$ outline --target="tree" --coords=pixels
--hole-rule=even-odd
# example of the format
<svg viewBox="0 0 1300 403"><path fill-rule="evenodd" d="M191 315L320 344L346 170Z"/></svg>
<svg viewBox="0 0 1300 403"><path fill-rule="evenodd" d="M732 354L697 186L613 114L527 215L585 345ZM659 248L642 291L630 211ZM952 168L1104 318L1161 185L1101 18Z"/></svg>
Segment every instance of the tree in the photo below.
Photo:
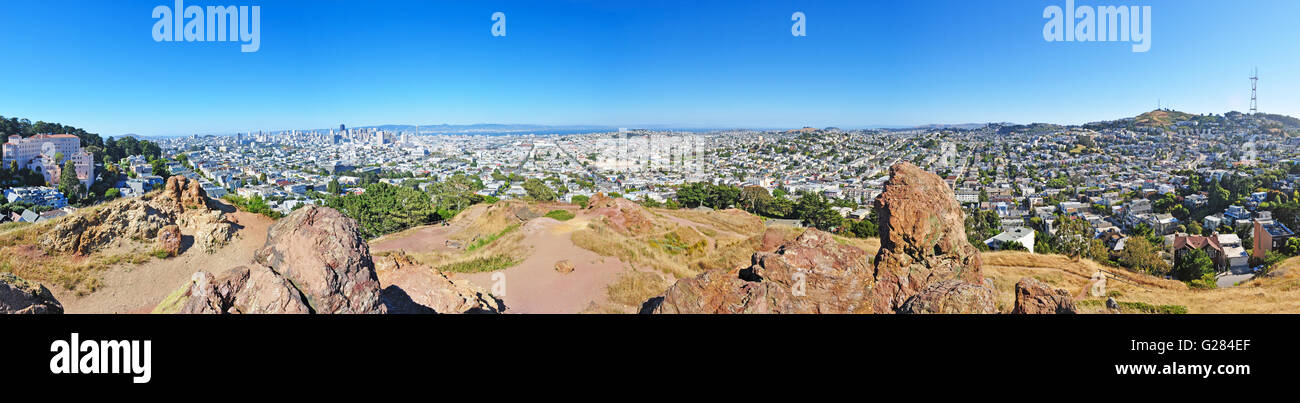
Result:
<svg viewBox="0 0 1300 403"><path fill-rule="evenodd" d="M853 222L850 227L850 232L855 236L861 238L879 237L878 226L874 219L869 218L862 220Z"/></svg>
<svg viewBox="0 0 1300 403"><path fill-rule="evenodd" d="M772 202L772 196L765 188L758 186L748 186L741 190L738 201L741 208L755 214L761 214L761 211L765 210L768 204Z"/></svg>
<svg viewBox="0 0 1300 403"><path fill-rule="evenodd" d="M342 191L341 186L337 179L338 178L332 178L330 182L327 185L327 191L332 195L339 195Z"/></svg>
<svg viewBox="0 0 1300 403"><path fill-rule="evenodd" d="M1174 274L1177 279L1184 281L1193 281L1203 279L1207 274L1213 276L1215 271L1213 262L1204 250L1194 249L1178 254L1174 269Z"/></svg>
<svg viewBox="0 0 1300 403"><path fill-rule="evenodd" d="M433 222L440 217L440 213L435 207L429 195L420 191L400 186L394 186L383 183L375 183L364 187L366 191L360 194L341 196L329 196L324 204L339 211L358 222L362 233L367 239L403 230L408 228Z"/></svg>
<svg viewBox="0 0 1300 403"><path fill-rule="evenodd" d="M575 195L571 197L571 203L576 204L585 209L589 201L589 197L584 195Z"/></svg>
<svg viewBox="0 0 1300 403"><path fill-rule="evenodd" d="M684 206L688 208L695 208L704 204L708 191L708 184L697 182L683 185L677 190L676 197L679 202Z"/></svg>
<svg viewBox="0 0 1300 403"><path fill-rule="evenodd" d="M76 165L71 161L66 161L63 166L60 175L58 188L68 198L70 202L75 202L80 196L82 192L82 185L76 173Z"/></svg>
<svg viewBox="0 0 1300 403"><path fill-rule="evenodd" d="M1092 234L1093 230L1086 220L1069 216L1062 216L1057 223L1058 228L1053 249L1072 258L1086 257L1090 253Z"/></svg>
<svg viewBox="0 0 1300 403"><path fill-rule="evenodd" d="M524 181L523 187L529 198L540 201L552 201L556 199L556 196L554 190L541 181L535 178L530 178Z"/></svg>
<svg viewBox="0 0 1300 403"><path fill-rule="evenodd" d="M1008 241L1010 242L1003 243L1000 250L1009 251L1026 251L1028 250L1024 245L1017 241Z"/></svg>
<svg viewBox="0 0 1300 403"><path fill-rule="evenodd" d="M1151 243L1146 238L1140 237L1130 237L1125 242L1124 248L1119 254L1119 261L1120 265L1131 270L1154 275L1167 275L1172 268L1159 256L1157 247Z"/></svg>
<svg viewBox="0 0 1300 403"><path fill-rule="evenodd" d="M165 179L171 176L170 172L165 161L161 159L155 159L150 162L153 174L161 177Z"/></svg>
<svg viewBox="0 0 1300 403"><path fill-rule="evenodd" d="M824 196L805 191L800 193L800 197L798 202L795 207L795 212L804 224L825 231L829 231L837 227L841 226L844 219L839 213L833 210Z"/></svg>
<svg viewBox="0 0 1300 403"><path fill-rule="evenodd" d="M711 207L715 209L725 209L736 205L740 197L741 189L735 186L723 185L709 186L706 198L706 203Z"/></svg>

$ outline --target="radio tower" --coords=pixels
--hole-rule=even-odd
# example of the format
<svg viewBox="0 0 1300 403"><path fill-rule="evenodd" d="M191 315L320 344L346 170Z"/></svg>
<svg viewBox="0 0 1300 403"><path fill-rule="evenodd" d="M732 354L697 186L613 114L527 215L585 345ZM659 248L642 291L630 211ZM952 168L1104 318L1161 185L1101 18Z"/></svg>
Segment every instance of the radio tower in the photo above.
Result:
<svg viewBox="0 0 1300 403"><path fill-rule="evenodd" d="M1250 114L1253 114L1257 113L1257 100L1256 95L1258 76L1256 67L1250 79L1252 83L1252 91L1250 105Z"/></svg>

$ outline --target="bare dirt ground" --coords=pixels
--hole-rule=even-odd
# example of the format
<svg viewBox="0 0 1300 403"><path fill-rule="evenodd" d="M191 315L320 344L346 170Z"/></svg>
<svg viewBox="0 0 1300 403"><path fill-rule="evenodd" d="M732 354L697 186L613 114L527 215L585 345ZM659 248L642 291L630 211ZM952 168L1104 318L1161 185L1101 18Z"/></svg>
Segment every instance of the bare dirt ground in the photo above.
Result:
<svg viewBox="0 0 1300 403"><path fill-rule="evenodd" d="M479 273L446 273L452 279L465 279L504 300L508 313L577 313L594 304L603 304L608 301L607 288L623 272L632 268L616 258L604 257L575 245L570 238L571 233L587 226L588 219L578 218L563 222L548 218L539 218L528 221L521 230L525 238L517 244L529 249L520 254L528 256L515 265L499 271ZM409 253L426 253L432 251L449 251L443 244L458 228L454 225L421 227L371 242L372 253L399 250ZM555 269L556 263L566 259L575 267L571 273L561 273ZM505 280L503 286L494 277Z"/></svg>
<svg viewBox="0 0 1300 403"><path fill-rule="evenodd" d="M197 249L185 250L179 256L167 259L154 259L139 265L120 265L104 272L102 276L104 287L86 296L78 297L73 292L57 287L50 287L56 298L62 303L66 313L149 313L165 297L190 280L191 276L198 270L206 270L218 276L231 268L249 263L255 251L265 243L268 229L273 220L261 215L244 212L227 213L228 218L240 226L230 244L212 254L207 254Z"/></svg>

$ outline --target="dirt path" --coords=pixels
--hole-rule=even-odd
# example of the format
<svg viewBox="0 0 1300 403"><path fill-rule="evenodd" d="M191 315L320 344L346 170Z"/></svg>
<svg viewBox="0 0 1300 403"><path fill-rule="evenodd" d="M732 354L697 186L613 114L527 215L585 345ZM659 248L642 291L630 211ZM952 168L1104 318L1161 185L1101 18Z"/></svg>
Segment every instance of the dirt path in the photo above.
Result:
<svg viewBox="0 0 1300 403"><path fill-rule="evenodd" d="M451 277L466 279L490 292L497 283L493 276L504 279L505 291L504 299L508 313L579 313L593 303L600 305L608 302L607 286L615 281L620 273L632 268L615 258L604 257L575 245L570 237L573 231L586 227L588 220L577 219L561 222L548 218L540 218L529 221L524 229L526 235L521 244L531 247L531 253L518 265L496 272L467 274L453 273ZM571 273L560 273L555 269L556 263L567 259L575 268Z"/></svg>
<svg viewBox="0 0 1300 403"><path fill-rule="evenodd" d="M207 254L197 249L186 250L179 256L168 259L153 259L137 266L123 265L104 272L102 279L105 286L91 294L81 297L61 288L51 290L62 304L66 313L150 313L157 303L189 280L195 271L204 270L219 275L231 268L249 263L255 251L265 243L268 229L272 221L264 216L243 212L227 214L230 219L243 227L229 245L212 254Z"/></svg>

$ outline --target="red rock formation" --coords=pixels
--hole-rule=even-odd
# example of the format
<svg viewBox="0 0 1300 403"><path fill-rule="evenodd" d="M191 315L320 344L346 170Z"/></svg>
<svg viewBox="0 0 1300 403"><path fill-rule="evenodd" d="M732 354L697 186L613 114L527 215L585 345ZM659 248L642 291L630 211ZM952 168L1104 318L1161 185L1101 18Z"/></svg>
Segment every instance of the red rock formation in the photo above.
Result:
<svg viewBox="0 0 1300 403"><path fill-rule="evenodd" d="M758 252L753 255L751 266L742 270L706 272L694 278L681 280L667 290L663 297L652 300L644 309L656 313L870 313L869 295L872 280L866 252L858 248L837 243L830 234L814 229L810 229L794 240L783 245L774 252Z"/></svg>
<svg viewBox="0 0 1300 403"><path fill-rule="evenodd" d="M881 313L898 311L906 301L932 284L955 280L980 287L984 286L979 253L967 240L964 228L964 215L951 190L942 179L909 163L900 163L892 167L883 192L876 200L874 207L879 218L881 238L881 247L876 257L875 284L872 294L874 310ZM955 292L973 292L971 288L948 285L933 290L941 295L926 296L932 301L983 300L969 295L959 298L943 295Z"/></svg>
<svg viewBox="0 0 1300 403"><path fill-rule="evenodd" d="M1071 314L1078 312L1072 297L1067 290L1052 288L1048 285L1038 280L1026 277L1015 284L1015 303L1012 313L1019 314Z"/></svg>
<svg viewBox="0 0 1300 403"><path fill-rule="evenodd" d="M616 230L626 234L635 234L639 235L654 229L654 224L643 207L636 203L623 198L610 198L600 192L590 198L587 208L592 214L604 217L606 222Z"/></svg>
<svg viewBox="0 0 1300 403"><path fill-rule="evenodd" d="M315 313L382 313L383 307L380 301L380 289L367 243L362 237L355 221L334 209L308 205L293 212L270 227L266 245L255 254L256 262L269 267L290 281L303 293Z"/></svg>

